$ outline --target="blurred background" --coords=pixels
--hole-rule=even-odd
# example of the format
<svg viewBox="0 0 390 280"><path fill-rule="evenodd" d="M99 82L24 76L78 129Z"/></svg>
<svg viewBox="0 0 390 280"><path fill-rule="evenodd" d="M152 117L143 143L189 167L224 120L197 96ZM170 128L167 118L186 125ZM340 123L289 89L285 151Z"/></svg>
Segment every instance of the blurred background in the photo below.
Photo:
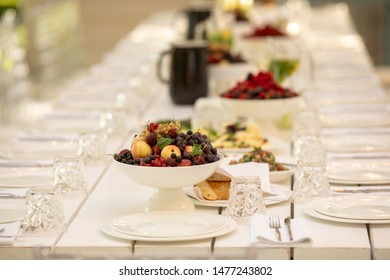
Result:
<svg viewBox="0 0 390 280"><path fill-rule="evenodd" d="M26 81L24 77L29 76L36 90L40 93L42 83L47 88L77 71L84 69L100 61L105 53L109 52L121 38L125 36L139 23L146 17L157 11L168 9L181 9L196 1L182 0L114 0L110 1L104 0L0 0L0 11L2 15L0 38L1 47L0 58L2 65L2 84L14 86L16 80L21 81L18 87L22 91ZM390 63L390 0L344 0L348 5L357 30L362 36L378 73L384 81L389 76L387 68ZM309 4L313 7L341 1L321 0L309 0ZM287 0L263 0L259 2L275 2L282 5Z"/></svg>

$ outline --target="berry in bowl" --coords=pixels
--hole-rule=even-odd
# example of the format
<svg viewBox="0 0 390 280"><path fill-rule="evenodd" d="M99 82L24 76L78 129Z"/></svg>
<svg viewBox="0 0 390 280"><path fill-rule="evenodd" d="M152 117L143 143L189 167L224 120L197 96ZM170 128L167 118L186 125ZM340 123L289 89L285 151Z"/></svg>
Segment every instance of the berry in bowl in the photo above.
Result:
<svg viewBox="0 0 390 280"><path fill-rule="evenodd" d="M133 181L141 185L155 188L155 192L146 204L145 212L165 210L186 210L190 211L195 209L193 203L184 193L182 189L184 187L196 184L204 180L214 173L221 162L223 158L212 145L208 140L206 135L196 132L190 130L186 132L180 132L180 121L161 124L149 123L147 126L140 134L133 139L130 149L124 149L114 155L114 159L115 165Z"/></svg>
<svg viewBox="0 0 390 280"><path fill-rule="evenodd" d="M255 120L278 120L285 115L292 113L298 110L302 102L301 96L296 92L288 88L285 88L279 85L275 82L271 73L261 71L254 75L250 73L247 76L245 80L237 82L235 86L220 95L222 104L233 117L242 117L251 118Z"/></svg>

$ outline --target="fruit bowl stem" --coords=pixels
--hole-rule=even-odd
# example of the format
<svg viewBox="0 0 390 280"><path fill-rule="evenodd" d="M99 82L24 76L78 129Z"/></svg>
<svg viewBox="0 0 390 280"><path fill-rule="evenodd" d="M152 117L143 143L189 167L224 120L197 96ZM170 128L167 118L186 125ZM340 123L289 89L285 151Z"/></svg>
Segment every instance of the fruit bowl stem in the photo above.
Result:
<svg viewBox="0 0 390 280"><path fill-rule="evenodd" d="M162 189L156 188L152 196L147 203L145 207L145 212L158 211L165 211L170 210L175 211L173 210L195 211L195 207L193 203L189 197L185 195L182 188L172 189Z"/></svg>

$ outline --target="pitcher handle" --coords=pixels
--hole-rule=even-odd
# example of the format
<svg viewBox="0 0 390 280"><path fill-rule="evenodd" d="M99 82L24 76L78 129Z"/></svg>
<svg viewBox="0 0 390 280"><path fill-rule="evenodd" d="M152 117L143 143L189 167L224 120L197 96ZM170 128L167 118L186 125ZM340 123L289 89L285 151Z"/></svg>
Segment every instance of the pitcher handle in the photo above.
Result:
<svg viewBox="0 0 390 280"><path fill-rule="evenodd" d="M171 53L171 50L168 50L161 53L157 62L157 76L160 81L164 83L169 84L169 79L164 78L162 74L162 64L163 58L167 55Z"/></svg>

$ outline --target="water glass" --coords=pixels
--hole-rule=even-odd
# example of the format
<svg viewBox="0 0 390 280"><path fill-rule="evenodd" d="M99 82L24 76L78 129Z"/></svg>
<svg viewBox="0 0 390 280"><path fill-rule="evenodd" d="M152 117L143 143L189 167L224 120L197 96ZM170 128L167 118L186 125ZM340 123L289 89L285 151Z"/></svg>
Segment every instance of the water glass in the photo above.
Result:
<svg viewBox="0 0 390 280"><path fill-rule="evenodd" d="M78 154L82 157L85 162L93 162L100 161L106 159L107 139L107 134L105 130L89 130L80 132L79 137L79 143Z"/></svg>
<svg viewBox="0 0 390 280"><path fill-rule="evenodd" d="M100 112L99 127L105 130L108 135L124 135L125 131L126 131L125 126L125 113L124 111L120 109L115 109L117 110L104 110Z"/></svg>
<svg viewBox="0 0 390 280"><path fill-rule="evenodd" d="M243 223L248 222L253 215L257 213L264 214L266 213L266 209L264 201L260 178L257 176L252 176L250 177L233 177L231 183L230 187L228 204L226 210L224 214L234 219L239 223Z"/></svg>
<svg viewBox="0 0 390 280"><path fill-rule="evenodd" d="M294 157L298 159L319 158L323 158L325 154L320 134L320 127L317 115L314 111L309 110L307 111L303 111L298 113L296 117L294 118L292 136L293 147L292 152Z"/></svg>
<svg viewBox="0 0 390 280"><path fill-rule="evenodd" d="M65 220L62 195L60 190L55 188L52 186L44 186L42 187L36 187L29 190L26 194L26 211L22 226L24 235L32 235L37 236L41 235L46 236L61 234L65 229L66 225Z"/></svg>
<svg viewBox="0 0 390 280"><path fill-rule="evenodd" d="M327 197L331 196L331 193L326 171L326 165L325 160L318 159L314 160L299 160L297 166L295 173L292 198L291 199L293 203L302 204L314 199L318 198Z"/></svg>
<svg viewBox="0 0 390 280"><path fill-rule="evenodd" d="M53 166L53 186L59 189L65 195L79 195L83 196L87 194L87 187L85 175L85 166L84 162L80 156L57 156L54 161Z"/></svg>

